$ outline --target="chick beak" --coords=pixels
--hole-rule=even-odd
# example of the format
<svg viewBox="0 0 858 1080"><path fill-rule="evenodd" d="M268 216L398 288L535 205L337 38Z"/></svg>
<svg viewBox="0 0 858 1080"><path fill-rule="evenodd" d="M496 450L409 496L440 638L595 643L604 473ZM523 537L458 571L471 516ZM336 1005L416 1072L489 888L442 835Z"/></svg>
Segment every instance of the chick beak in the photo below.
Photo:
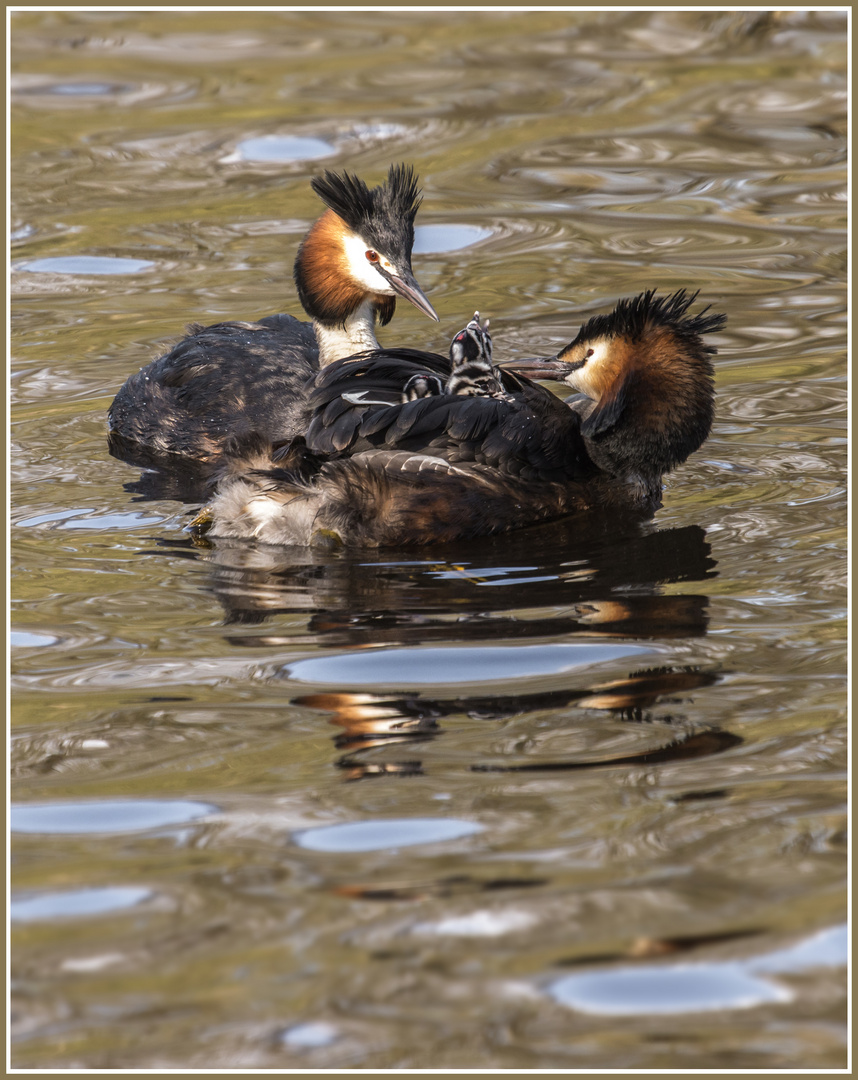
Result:
<svg viewBox="0 0 858 1080"><path fill-rule="evenodd" d="M390 272L376 265L376 268L387 280L396 293L410 302L422 312L435 321L440 321L439 317L417 282L409 267L405 267L401 273Z"/></svg>
<svg viewBox="0 0 858 1080"><path fill-rule="evenodd" d="M575 366L554 357L528 358L502 362L499 366L536 381L555 381L562 382Z"/></svg>

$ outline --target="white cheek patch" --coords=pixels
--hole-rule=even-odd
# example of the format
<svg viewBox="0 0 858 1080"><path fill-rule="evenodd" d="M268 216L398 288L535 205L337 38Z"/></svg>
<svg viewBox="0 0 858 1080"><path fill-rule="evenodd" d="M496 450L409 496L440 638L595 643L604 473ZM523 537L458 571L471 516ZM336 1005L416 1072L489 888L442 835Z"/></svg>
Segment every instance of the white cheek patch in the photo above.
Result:
<svg viewBox="0 0 858 1080"><path fill-rule="evenodd" d="M368 248L364 240L354 233L346 233L343 239L343 246L350 275L358 283L371 292L386 295L395 295L394 291L387 280L383 276L367 258L366 253ZM379 265L391 273L396 273L395 267L385 256L379 253Z"/></svg>
<svg viewBox="0 0 858 1080"><path fill-rule="evenodd" d="M603 339L587 345L587 349L593 353L581 368L575 371L567 381L572 387L584 393L593 400L598 400L605 382L603 367L610 358L611 342Z"/></svg>

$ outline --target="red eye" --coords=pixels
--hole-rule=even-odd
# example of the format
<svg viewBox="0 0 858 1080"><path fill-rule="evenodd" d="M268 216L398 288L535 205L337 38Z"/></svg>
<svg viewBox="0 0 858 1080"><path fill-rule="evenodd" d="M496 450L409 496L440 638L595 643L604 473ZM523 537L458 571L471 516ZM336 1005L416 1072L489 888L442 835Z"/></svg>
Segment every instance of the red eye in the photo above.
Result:
<svg viewBox="0 0 858 1080"><path fill-rule="evenodd" d="M585 358L585 359L589 359L590 357L594 355L594 349L590 348L587 352Z"/></svg>
<svg viewBox="0 0 858 1080"><path fill-rule="evenodd" d="M380 257L375 250L370 249L366 251L366 257L369 262L373 264L378 263Z"/></svg>

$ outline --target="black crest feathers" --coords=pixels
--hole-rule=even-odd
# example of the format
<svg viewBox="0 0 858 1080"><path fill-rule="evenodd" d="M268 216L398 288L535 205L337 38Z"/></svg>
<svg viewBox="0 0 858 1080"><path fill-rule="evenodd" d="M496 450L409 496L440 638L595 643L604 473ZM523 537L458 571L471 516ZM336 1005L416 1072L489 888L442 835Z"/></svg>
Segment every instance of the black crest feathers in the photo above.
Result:
<svg viewBox="0 0 858 1080"><path fill-rule="evenodd" d="M340 174L328 171L312 180L310 185L328 207L344 220L349 227L369 243L390 255L403 253L410 256L414 238L414 221L422 200L413 166L402 164L390 166L387 179L383 184L370 189L362 179L346 172Z"/></svg>
<svg viewBox="0 0 858 1080"><path fill-rule="evenodd" d="M694 316L686 317L688 310L697 297L697 292L689 293L683 288L674 293L660 298L655 296L655 290L648 290L632 299L621 300L610 314L594 316L582 326L573 344L578 344L600 338L623 336L637 341L646 331L662 327L671 330L681 339L689 340L723 329L726 323L726 315L717 313L707 314L709 306Z"/></svg>

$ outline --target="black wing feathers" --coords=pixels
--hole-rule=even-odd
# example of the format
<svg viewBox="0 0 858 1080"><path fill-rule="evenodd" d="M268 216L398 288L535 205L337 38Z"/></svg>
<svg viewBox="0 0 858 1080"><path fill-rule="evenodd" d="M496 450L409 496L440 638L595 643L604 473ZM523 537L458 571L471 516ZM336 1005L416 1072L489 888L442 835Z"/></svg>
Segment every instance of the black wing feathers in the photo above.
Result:
<svg viewBox="0 0 858 1080"><path fill-rule="evenodd" d="M316 409L307 433L307 445L314 451L328 454L399 450L424 451L452 462L474 461L496 467L501 473L548 479L576 479L590 474L593 469L580 432L580 417L546 389L508 371L501 374L507 397L435 395L395 404L383 404L400 392L410 377L425 371L446 378L450 370L449 358L405 348L365 353L327 366L315 377L309 402Z"/></svg>

